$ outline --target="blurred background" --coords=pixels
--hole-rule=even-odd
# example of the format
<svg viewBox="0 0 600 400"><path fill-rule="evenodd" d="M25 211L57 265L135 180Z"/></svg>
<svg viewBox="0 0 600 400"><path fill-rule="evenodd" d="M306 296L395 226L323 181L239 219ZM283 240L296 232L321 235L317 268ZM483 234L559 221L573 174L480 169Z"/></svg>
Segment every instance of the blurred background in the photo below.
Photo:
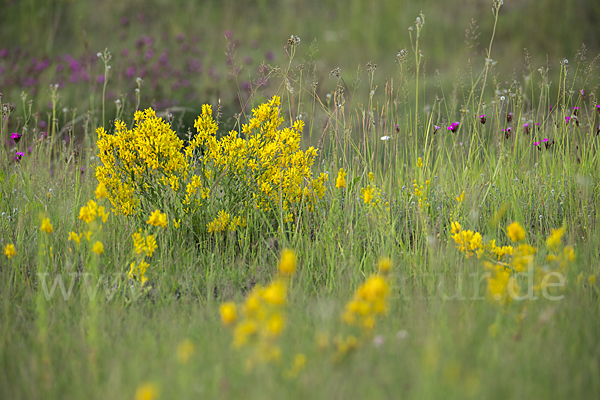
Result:
<svg viewBox="0 0 600 400"><path fill-rule="evenodd" d="M420 42L426 75L452 84L471 68L477 73L482 69L494 22L491 0L416 1L398 0L369 1L295 0L272 1L208 0L197 1L183 0L3 0L0 7L0 91L14 103L22 90L36 100L48 99L48 83L59 83L64 103L97 94L104 85L104 65L96 54L108 49L112 55L106 100L115 100L121 96L133 103L137 77L143 78L141 104L158 107L185 106L199 107L199 103L215 103L221 98L225 107L238 108L244 92L262 85L269 66L287 67L288 60L284 47L291 34L302 39L294 61L314 60L314 78L323 94L335 90L336 83L328 78L332 69L339 67L346 82L352 82L360 65L363 71L367 62L377 63L374 85L385 85L385 80L398 75L396 56L401 49L411 50L409 31L421 11L425 17ZM501 8L491 58L498 62L495 69L501 79L522 78L527 72L525 54L530 54L530 72L548 64L550 77L558 75L560 59L582 60L595 58L600 48L600 0L509 0ZM583 43L588 54L581 53Z"/></svg>

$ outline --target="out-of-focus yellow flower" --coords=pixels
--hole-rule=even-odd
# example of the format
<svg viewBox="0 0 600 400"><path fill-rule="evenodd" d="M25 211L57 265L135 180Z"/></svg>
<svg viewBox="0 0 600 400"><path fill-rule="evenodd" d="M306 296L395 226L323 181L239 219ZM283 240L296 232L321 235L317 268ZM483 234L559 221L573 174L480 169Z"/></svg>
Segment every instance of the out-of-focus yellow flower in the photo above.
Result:
<svg viewBox="0 0 600 400"><path fill-rule="evenodd" d="M552 250L556 249L561 242L562 237L565 231L565 227L562 227L558 229L552 229L551 234L547 239L546 242L548 248Z"/></svg>
<svg viewBox="0 0 600 400"><path fill-rule="evenodd" d="M92 251L98 255L102 254L104 251L103 245L102 242L98 241L96 241L92 248Z"/></svg>
<svg viewBox="0 0 600 400"><path fill-rule="evenodd" d="M156 385L152 383L144 383L137 388L135 395L135 400L154 400L158 399L159 395L159 391Z"/></svg>
<svg viewBox="0 0 600 400"><path fill-rule="evenodd" d="M306 363L306 356L303 354L296 354L293 363L288 371L286 371L283 375L290 379L293 379L297 377L299 373L303 370Z"/></svg>
<svg viewBox="0 0 600 400"><path fill-rule="evenodd" d="M417 168L421 168L423 166L423 162L420 156L417 161L416 166Z"/></svg>
<svg viewBox="0 0 600 400"><path fill-rule="evenodd" d="M278 268L280 272L284 275L290 276L294 274L296 269L296 259L294 251L290 249L284 249L281 255L281 259Z"/></svg>
<svg viewBox="0 0 600 400"><path fill-rule="evenodd" d="M94 221L98 211L98 207L96 202L92 200L89 200L86 206L81 207L79 215L79 219L80 219L89 224L93 221Z"/></svg>
<svg viewBox="0 0 600 400"><path fill-rule="evenodd" d="M236 304L233 302L228 302L221 305L220 308L221 319L222 323L226 326L230 325L236 321L237 319Z"/></svg>
<svg viewBox="0 0 600 400"><path fill-rule="evenodd" d="M390 258L386 257L381 257L378 264L379 272L384 275L388 273L390 270L392 266L392 261Z"/></svg>
<svg viewBox="0 0 600 400"><path fill-rule="evenodd" d="M336 181L336 188L346 188L346 183L345 176L346 178L346 173L343 168L340 168L339 172L338 170L338 175Z"/></svg>
<svg viewBox="0 0 600 400"><path fill-rule="evenodd" d="M44 218L41 225L41 231L43 231L49 234L53 232L53 227L51 223L49 218Z"/></svg>
<svg viewBox="0 0 600 400"><path fill-rule="evenodd" d="M590 275L588 278L588 282L590 285L594 285L596 281L596 276L594 275Z"/></svg>
<svg viewBox="0 0 600 400"><path fill-rule="evenodd" d="M177 350L177 359L180 364L187 364L190 358L195 352L195 347L193 343L189 339L185 339L178 345Z"/></svg>
<svg viewBox="0 0 600 400"><path fill-rule="evenodd" d="M95 193L96 199L107 198L108 196L108 192L104 183L102 182L100 182L97 186Z"/></svg>
<svg viewBox="0 0 600 400"><path fill-rule="evenodd" d="M464 201L465 195L465 191L464 191L460 194L462 195L456 196L456 201L460 204Z"/></svg>
<svg viewBox="0 0 600 400"><path fill-rule="evenodd" d="M72 230L69 234L68 242L72 240L79 245L81 241L81 238L83 234L77 234L73 231Z"/></svg>
<svg viewBox="0 0 600 400"><path fill-rule="evenodd" d="M507 227L507 233L512 242L517 242L521 241L525 239L525 231L521 225L517 222L514 222L508 226Z"/></svg>
<svg viewBox="0 0 600 400"><path fill-rule="evenodd" d="M285 325L285 322L281 315L277 313L276 313L272 315L267 324L267 329L271 336L279 336L279 335L282 331Z"/></svg>
<svg viewBox="0 0 600 400"><path fill-rule="evenodd" d="M149 225L158 226L165 228L167 227L167 217L165 213L161 213L159 210L155 210L151 215L148 220L147 222Z"/></svg>
<svg viewBox="0 0 600 400"><path fill-rule="evenodd" d="M17 253L15 247L13 244L7 244L5 247L4 252L8 259L18 254Z"/></svg>
<svg viewBox="0 0 600 400"><path fill-rule="evenodd" d="M264 300L268 303L275 305L282 305L286 303L286 292L287 292L285 283L279 279L270 283L269 286L264 289L262 296Z"/></svg>
<svg viewBox="0 0 600 400"><path fill-rule="evenodd" d="M372 182L374 178L374 174L371 172L370 171L368 175L369 181L371 181Z"/></svg>

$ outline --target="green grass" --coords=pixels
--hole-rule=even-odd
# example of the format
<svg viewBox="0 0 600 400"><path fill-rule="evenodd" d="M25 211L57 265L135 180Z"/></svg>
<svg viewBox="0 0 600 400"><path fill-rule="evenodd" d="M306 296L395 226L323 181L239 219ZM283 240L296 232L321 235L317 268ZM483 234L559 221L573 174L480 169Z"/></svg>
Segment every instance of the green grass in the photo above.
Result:
<svg viewBox="0 0 600 400"><path fill-rule="evenodd" d="M361 60L363 72L326 78L317 64L324 63L323 48L313 61L307 40L278 53L280 68L270 68L271 83L245 98L254 108L274 94L281 96L285 127L301 116L305 123L301 147L319 147L312 174L329 173L325 194L312 209L299 207L293 223L282 223L281 210L260 211L246 206L247 225L235 232L208 234L206 226L224 203L237 208L219 197L219 187L233 193L232 181L217 181L202 213L184 216L180 227L152 228L145 223L153 209L143 209L137 217L112 214L94 238L104 243L104 253L78 252L68 233L87 227L78 217L82 206L95 197L97 156L95 125L113 131L116 116L131 126L134 105L116 110L97 89L95 100L80 90L41 94L31 107L7 93L1 100L18 104L0 127L3 140L15 131L25 134L16 146L2 146L0 177L0 245L15 244L17 256L0 258L0 398L96 398L131 399L144 383L154 384L161 398L412 398L417 399L596 398L600 393L600 302L599 298L600 182L596 60L582 57L553 65L557 78L530 67L520 75L499 72L514 61L503 54L498 66L486 63L481 55L449 85L446 76L428 73L414 57L437 49L430 39L436 25L428 18L416 43L416 29L404 38L409 54L374 67ZM567 227L562 243L574 246L576 257L563 272L566 284L549 292L563 298L513 301L503 306L489 298L483 261L460 253L451 237L451 220L501 245L511 244L505 226L516 220L526 229L526 242L540 249L535 265L551 268L545 257L545 241L555 227ZM244 302L253 288L273 281L282 248L295 249L298 270L289 284L285 330L279 340L281 361L245 368L249 350L232 347L232 330L221 323L218 306L227 301ZM339 318L358 287L376 270L380 256L393 259L387 315L380 317L372 333L359 337L361 345L341 358L334 356L336 336L356 333ZM126 275L134 258L132 234L141 228L155 233L158 245L146 273L148 282L143 286ZM491 39L494 19L485 22L483 35L491 58L512 20L499 14L496 39ZM237 118L226 109L220 119L219 137L247 122L252 113L239 107ZM87 10L82 1L68 7L59 2L37 16L44 19L63 9L66 16ZM172 125L181 138L194 123L176 110ZM358 1L335 10L343 15L375 13ZM293 380L285 375L297 353L307 356L304 367ZM195 349L186 364L178 361L178 346L188 339ZM256 14L265 19L280 12L294 28L290 15L261 3ZM36 113L48 113L50 136L41 139ZM377 187L379 204L366 205L361 196L368 185ZM76 132L68 144L58 134L77 117ZM47 297L57 276L72 293L65 299L59 286ZM346 189L335 188L338 169L347 171ZM227 8L207 5L215 14L234 21ZM39 230L45 216L54 224L51 235ZM60 109L95 104L88 113ZM577 124L564 122L578 106ZM22 3L10 11L26 18ZM26 152L20 162L13 162L16 149ZM368 29L366 38L376 44L377 33ZM454 121L461 122L455 133L446 128ZM319 346L318 336L328 337L328 346ZM41 106L51 99L55 114ZM166 195L161 202L172 207L174 200ZM102 279L95 298L88 293ZM38 40L42 32L34 30L29 40ZM526 133L524 123L540 128ZM527 288L527 277L519 277L519 284ZM535 144L546 137L553 145ZM485 125L477 116L486 113ZM235 97L235 88L224 95Z"/></svg>

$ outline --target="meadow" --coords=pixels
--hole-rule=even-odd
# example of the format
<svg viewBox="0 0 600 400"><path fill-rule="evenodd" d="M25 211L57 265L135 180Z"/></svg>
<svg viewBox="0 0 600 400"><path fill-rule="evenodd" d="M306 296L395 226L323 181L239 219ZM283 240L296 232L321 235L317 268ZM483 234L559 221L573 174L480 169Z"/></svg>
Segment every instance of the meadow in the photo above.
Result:
<svg viewBox="0 0 600 400"><path fill-rule="evenodd" d="M518 18L527 18L529 3L465 2L454 22L446 26L430 1L397 17L392 1L369 7L364 2L273 5L263 0L245 16L261 23L245 25L232 4L186 3L187 11L165 16L175 4L156 0L146 13L133 12L127 2L104 2L96 12L84 1L8 2L0 7L14 23L0 27L5 42L0 45L0 161L0 399L326 398L507 399L600 397L600 289L596 278L600 272L600 121L598 44L577 6L548 1L546 13L561 11L572 28L555 27L565 41L548 45ZM400 45L389 35L364 23L401 25ZM464 11L486 8L480 25ZM509 43L506 32L522 26L525 33ZM213 20L223 21L218 40L208 28ZM353 52L346 45L359 36L363 51ZM527 38L535 44L536 51L522 51ZM314 19L297 18L313 6ZM110 26L107 36L100 35L100 26ZM516 47L523 64L510 55ZM548 24L540 13L540 31ZM456 42L465 50L456 56Z"/></svg>

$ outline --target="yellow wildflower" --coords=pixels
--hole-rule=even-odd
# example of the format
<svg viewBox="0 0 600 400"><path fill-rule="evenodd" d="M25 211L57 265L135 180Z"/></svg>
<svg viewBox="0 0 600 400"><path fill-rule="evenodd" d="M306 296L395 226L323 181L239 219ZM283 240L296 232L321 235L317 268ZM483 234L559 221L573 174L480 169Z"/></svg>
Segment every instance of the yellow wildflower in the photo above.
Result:
<svg viewBox="0 0 600 400"><path fill-rule="evenodd" d="M374 192L370 185L366 187L368 188L361 188L361 197L363 198L364 202L364 204L370 204L374 197Z"/></svg>
<svg viewBox="0 0 600 400"><path fill-rule="evenodd" d="M565 231L565 227L562 227L558 229L552 229L551 234L547 239L546 242L548 248L550 249L554 249L559 245L560 245L562 237Z"/></svg>
<svg viewBox="0 0 600 400"><path fill-rule="evenodd" d="M108 196L108 192L104 183L103 182L99 182L95 191L95 193L96 199L107 198Z"/></svg>
<svg viewBox="0 0 600 400"><path fill-rule="evenodd" d="M590 285L594 285L596 281L596 276L594 275L590 275L588 278L588 282Z"/></svg>
<svg viewBox="0 0 600 400"><path fill-rule="evenodd" d="M72 230L69 234L68 242L69 241L73 240L75 242L79 245L80 244L81 238L83 234L77 234L73 231Z"/></svg>
<svg viewBox="0 0 600 400"><path fill-rule="evenodd" d="M392 266L392 261L391 259L386 257L382 257L379 261L378 266L380 274L384 274L384 275L388 273Z"/></svg>
<svg viewBox="0 0 600 400"><path fill-rule="evenodd" d="M156 385L152 383L145 383L138 387L135 394L135 400L154 400L158 399L159 395L158 389Z"/></svg>
<svg viewBox="0 0 600 400"><path fill-rule="evenodd" d="M5 254L9 259L17 254L15 247L13 244L6 244L4 252Z"/></svg>
<svg viewBox="0 0 600 400"><path fill-rule="evenodd" d="M339 172L338 170L338 175L336 181L336 188L346 188L346 183L345 176L346 178L346 173L343 168L340 168Z"/></svg>
<svg viewBox="0 0 600 400"><path fill-rule="evenodd" d="M279 279L274 281L266 288L265 288L262 296L264 300L268 303L275 305L281 305L285 304L286 300L286 293L287 289L285 283Z"/></svg>
<svg viewBox="0 0 600 400"><path fill-rule="evenodd" d="M44 218L41 225L41 231L43 231L49 234L53 232L53 227L51 223L49 218Z"/></svg>
<svg viewBox="0 0 600 400"><path fill-rule="evenodd" d="M104 250L102 242L98 241L96 241L92 248L92 251L98 255L99 255L104 252Z"/></svg>
<svg viewBox="0 0 600 400"><path fill-rule="evenodd" d="M371 172L370 171L368 175L369 181L371 181L372 182L374 178L374 174Z"/></svg>
<svg viewBox="0 0 600 400"><path fill-rule="evenodd" d="M222 323L226 326L230 325L237 320L236 306L234 302L228 302L221 305L220 308L221 319Z"/></svg>
<svg viewBox="0 0 600 400"><path fill-rule="evenodd" d="M279 335L282 331L284 327L285 323L284 319L282 318L280 314L276 313L272 315L267 324L267 330L271 335L275 337Z"/></svg>
<svg viewBox="0 0 600 400"><path fill-rule="evenodd" d="M161 213L159 210L155 210L148 219L147 224L155 226L159 226L165 228L167 227L167 217L165 213Z"/></svg>
<svg viewBox="0 0 600 400"><path fill-rule="evenodd" d="M284 249L281 255L281 259L278 268L280 272L284 275L288 275L289 276L294 274L296 267L296 260L294 251L290 249Z"/></svg>
<svg viewBox="0 0 600 400"><path fill-rule="evenodd" d="M508 226L507 229L507 233L512 242L516 242L521 241L525 239L525 231L521 225L517 222L514 222Z"/></svg>
<svg viewBox="0 0 600 400"><path fill-rule="evenodd" d="M86 206L81 207L79 215L79 218L88 224L95 220L96 215L98 210L97 204L94 200L89 200Z"/></svg>

